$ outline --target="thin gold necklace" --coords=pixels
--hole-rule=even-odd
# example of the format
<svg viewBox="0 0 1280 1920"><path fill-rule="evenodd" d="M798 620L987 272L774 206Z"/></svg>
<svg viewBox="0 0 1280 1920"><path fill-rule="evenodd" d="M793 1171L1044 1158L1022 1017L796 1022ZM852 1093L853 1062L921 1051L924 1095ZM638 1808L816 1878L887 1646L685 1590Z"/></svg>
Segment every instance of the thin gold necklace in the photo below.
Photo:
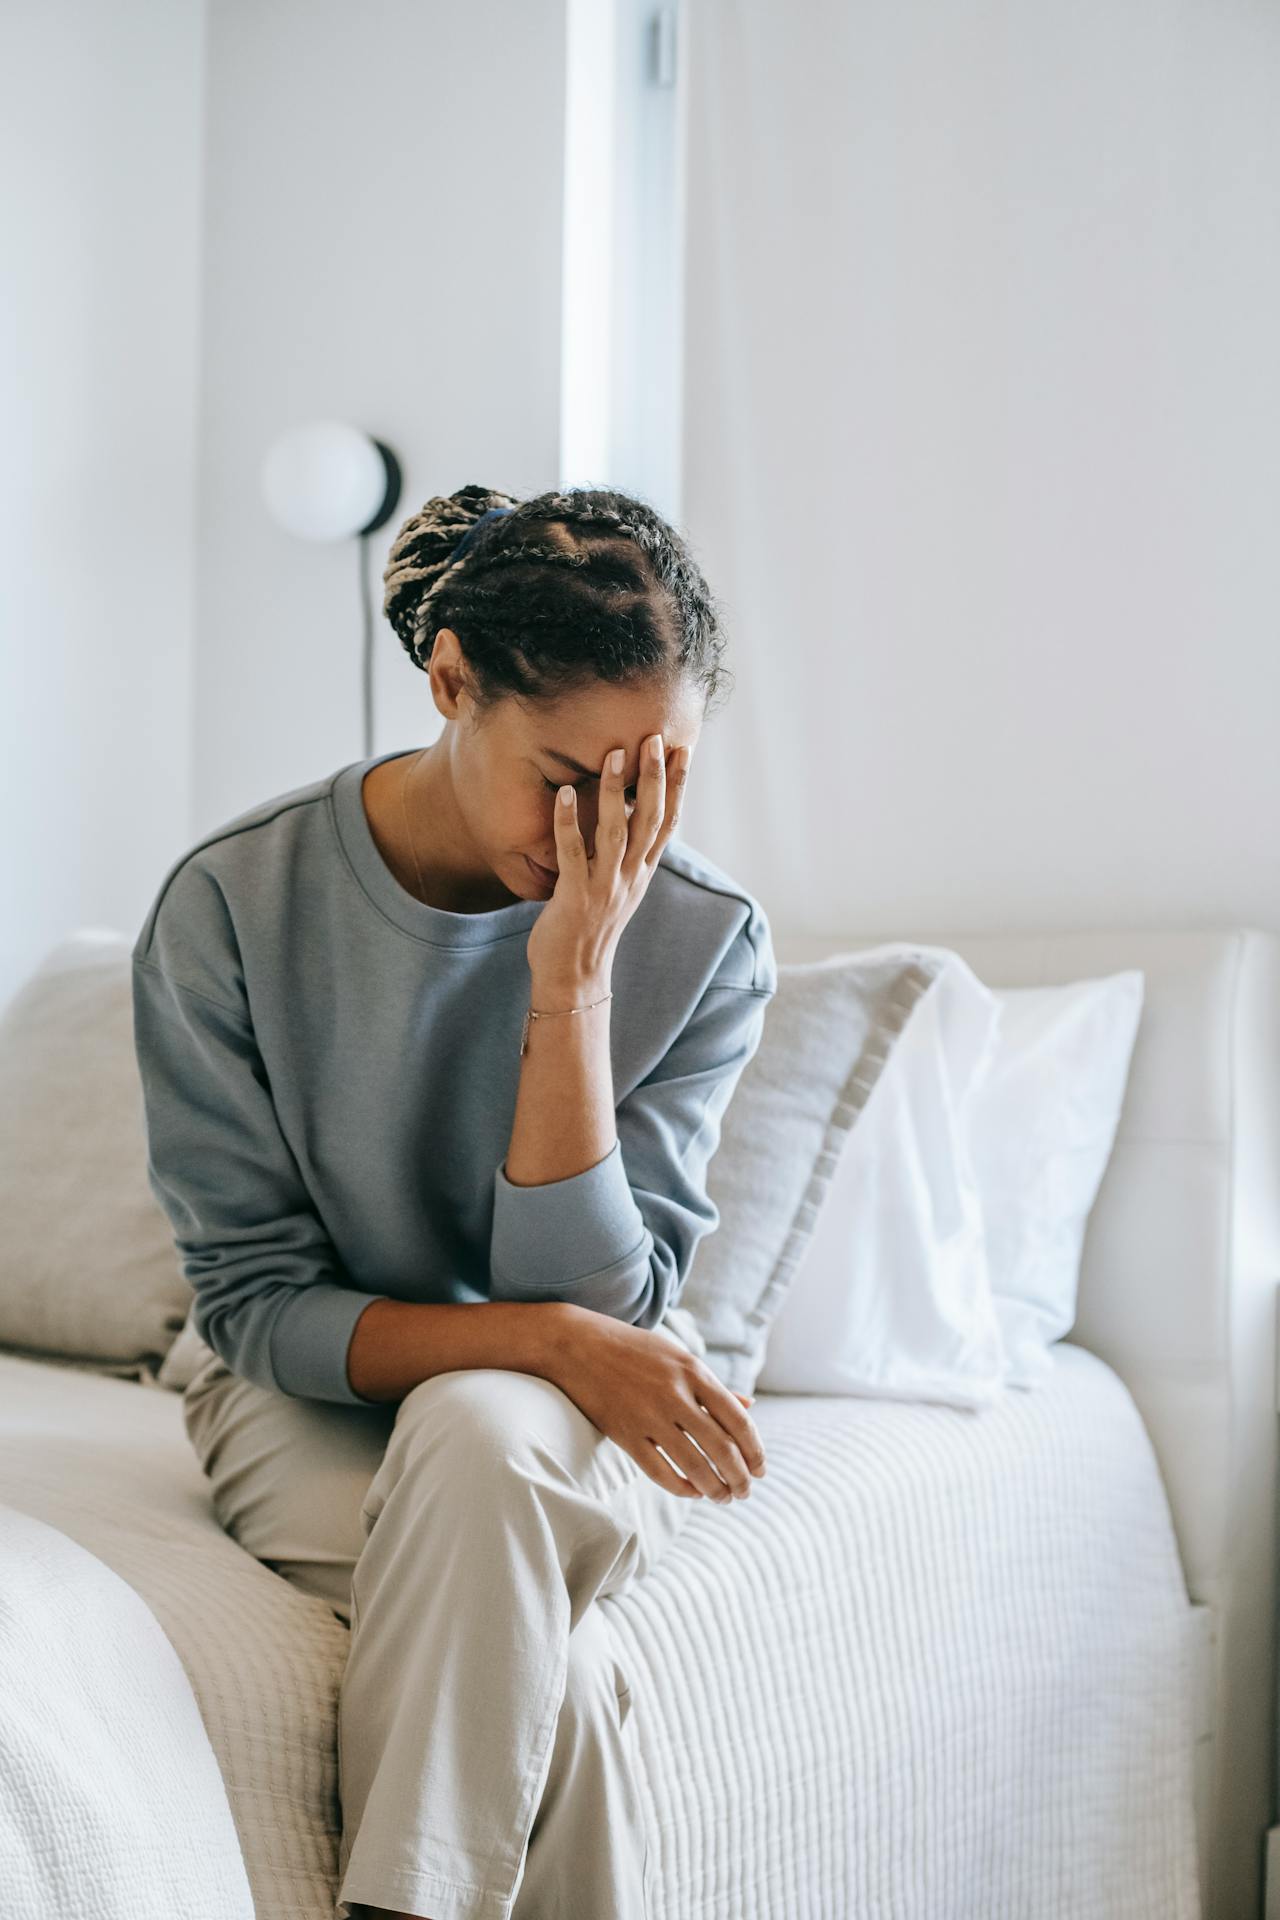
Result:
<svg viewBox="0 0 1280 1920"><path fill-rule="evenodd" d="M405 772L402 778L401 789L402 810L408 839L417 875L420 899L424 903L425 887L408 814L406 800L407 787L410 774L426 750L422 749L412 759L412 765L408 764L408 756Z"/></svg>

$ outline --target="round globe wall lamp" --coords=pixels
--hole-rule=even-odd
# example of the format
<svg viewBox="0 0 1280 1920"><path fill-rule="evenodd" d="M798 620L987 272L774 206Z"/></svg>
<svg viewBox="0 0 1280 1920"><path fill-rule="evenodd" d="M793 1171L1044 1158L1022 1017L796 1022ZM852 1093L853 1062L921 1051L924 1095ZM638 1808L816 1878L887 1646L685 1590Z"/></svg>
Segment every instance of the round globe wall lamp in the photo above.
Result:
<svg viewBox="0 0 1280 1920"><path fill-rule="evenodd" d="M359 539L359 576L363 631L362 666L364 758L372 757L373 671L373 619L372 590L368 575L369 537L388 522L399 503L402 481L400 465L391 448L360 429L339 421L319 421L282 433L268 449L261 467L261 490L266 507L277 524L299 538L319 543Z"/></svg>

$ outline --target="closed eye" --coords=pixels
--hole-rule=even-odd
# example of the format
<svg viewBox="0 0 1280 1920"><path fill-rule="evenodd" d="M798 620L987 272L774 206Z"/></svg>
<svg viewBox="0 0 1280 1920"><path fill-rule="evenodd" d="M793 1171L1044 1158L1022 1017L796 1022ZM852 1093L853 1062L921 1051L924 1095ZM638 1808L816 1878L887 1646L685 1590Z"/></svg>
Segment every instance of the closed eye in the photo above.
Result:
<svg viewBox="0 0 1280 1920"><path fill-rule="evenodd" d="M560 786L567 784L572 784L576 787L580 787L585 783L581 781L570 783L560 781L548 780L546 776L542 776L544 788L552 792L557 792ZM624 789L624 799L633 802L636 796L637 789L633 786ZM598 776L591 776L591 778L598 778Z"/></svg>

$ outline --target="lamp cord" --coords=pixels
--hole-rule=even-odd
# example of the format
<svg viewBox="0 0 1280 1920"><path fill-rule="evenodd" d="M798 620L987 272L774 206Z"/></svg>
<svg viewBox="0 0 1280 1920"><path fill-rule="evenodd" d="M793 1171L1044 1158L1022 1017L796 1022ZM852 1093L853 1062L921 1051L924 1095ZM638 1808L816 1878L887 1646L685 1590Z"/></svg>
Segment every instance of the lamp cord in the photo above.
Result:
<svg viewBox="0 0 1280 1920"><path fill-rule="evenodd" d="M362 532L358 539L359 590L361 605L362 631L362 701L363 723L363 758L370 759L373 753L373 633L374 625L371 584L369 570L370 535Z"/></svg>

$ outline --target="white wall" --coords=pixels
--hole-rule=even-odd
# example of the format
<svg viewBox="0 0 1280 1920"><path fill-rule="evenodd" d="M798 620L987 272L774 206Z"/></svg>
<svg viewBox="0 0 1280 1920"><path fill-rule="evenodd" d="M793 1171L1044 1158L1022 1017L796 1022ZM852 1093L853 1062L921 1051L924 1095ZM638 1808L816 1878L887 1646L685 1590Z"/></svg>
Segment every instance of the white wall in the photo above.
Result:
<svg viewBox="0 0 1280 1920"><path fill-rule="evenodd" d="M1280 603L1280 233L1280 13L1255 1L957 7L705 0L690 11L684 524L731 618L734 699L704 733L681 830L763 896L779 926L1277 922L1280 911L1277 607ZM137 927L166 865L207 827L360 753L357 550L306 547L272 527L258 501L258 462L277 428L324 413L356 419L403 454L407 492L374 557L422 498L473 480L524 493L557 483L566 0L482 12L383 0L367 7L240 0L63 0L5 8L0 45L0 187L5 213L0 406L7 432L0 525L0 759L7 911L0 918L0 997L73 925ZM435 736L428 686L379 622L377 751Z"/></svg>
<svg viewBox="0 0 1280 1920"><path fill-rule="evenodd" d="M372 539L376 596L375 753L434 739L441 725L425 676L413 666L381 613L381 566L400 523L429 497L474 481L522 495L557 486L564 94L564 0L526 0L496 10L377 0L356 7L339 0L212 0L209 39L208 182L200 482L193 838L246 808L362 755L357 541L322 547L296 541L268 520L258 490L260 457L278 430L321 416L348 419L395 448L405 469L405 495L390 524Z"/></svg>
<svg viewBox="0 0 1280 1920"><path fill-rule="evenodd" d="M203 8L199 0L61 0L47 6L28 0L0 13L0 418L5 436L0 485L0 841L4 904L0 919L0 1001L16 989L50 945L83 923L136 931L189 801L192 499L198 322Z"/></svg>
<svg viewBox="0 0 1280 1920"><path fill-rule="evenodd" d="M703 733L684 814L688 837L756 889L781 925L818 932L894 926L1280 925L1280 12L1257 1L1049 0L1021 9L993 0L807 0L803 10L756 0L699 0L691 19L685 518L706 570L730 606L735 693Z"/></svg>

